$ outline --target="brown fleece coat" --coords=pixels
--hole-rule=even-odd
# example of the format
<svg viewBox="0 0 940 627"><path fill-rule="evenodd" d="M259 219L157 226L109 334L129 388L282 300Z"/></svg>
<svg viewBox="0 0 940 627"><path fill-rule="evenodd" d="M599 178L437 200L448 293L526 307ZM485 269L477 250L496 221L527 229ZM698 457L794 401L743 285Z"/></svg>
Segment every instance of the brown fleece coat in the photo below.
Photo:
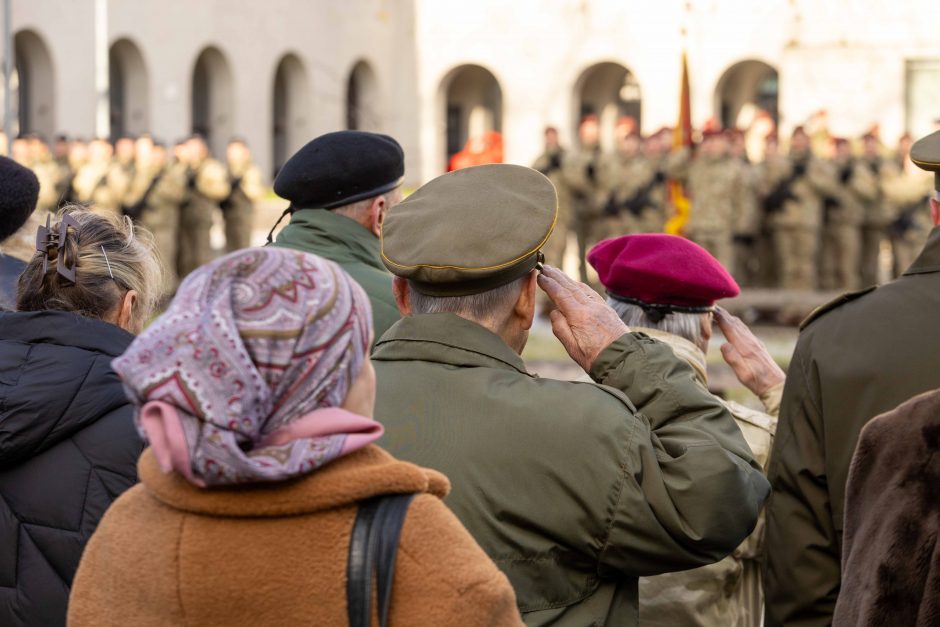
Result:
<svg viewBox="0 0 940 627"><path fill-rule="evenodd" d="M833 627L864 626L934 627L940 624L940 467L940 390L920 395L888 413L874 419L863 428L851 466L847 487L842 586L835 611Z"/></svg>
<svg viewBox="0 0 940 627"><path fill-rule="evenodd" d="M510 584L441 501L450 487L444 475L396 460L379 448L371 445L298 480L286 483L207 490L192 486L176 474L162 474L149 448L141 457L138 469L142 484L128 491L112 505L86 548L72 588L68 618L70 626L218 625L256 627L263 625L347 625L346 573L349 538L359 501L381 493L419 493L410 506L401 535L391 605L390 626L448 625L481 626L522 625Z"/></svg>

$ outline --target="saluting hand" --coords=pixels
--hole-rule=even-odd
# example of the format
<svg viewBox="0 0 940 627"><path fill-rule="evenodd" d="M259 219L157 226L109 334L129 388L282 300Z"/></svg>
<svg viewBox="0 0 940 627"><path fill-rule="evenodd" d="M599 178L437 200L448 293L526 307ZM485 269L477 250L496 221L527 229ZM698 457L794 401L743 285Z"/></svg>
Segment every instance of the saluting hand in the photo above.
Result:
<svg viewBox="0 0 940 627"><path fill-rule="evenodd" d="M722 355L741 383L757 396L761 396L775 386L785 381L785 373L773 359L763 344L738 317L733 316L721 307L715 307L715 320L728 342L721 346Z"/></svg>
<svg viewBox="0 0 940 627"><path fill-rule="evenodd" d="M573 280L557 268L546 265L538 278L538 283L557 307L550 315L553 332L562 344L571 358L586 371L590 371L591 367L598 356L606 347L629 331L627 327L616 313L595 291L585 284Z"/></svg>

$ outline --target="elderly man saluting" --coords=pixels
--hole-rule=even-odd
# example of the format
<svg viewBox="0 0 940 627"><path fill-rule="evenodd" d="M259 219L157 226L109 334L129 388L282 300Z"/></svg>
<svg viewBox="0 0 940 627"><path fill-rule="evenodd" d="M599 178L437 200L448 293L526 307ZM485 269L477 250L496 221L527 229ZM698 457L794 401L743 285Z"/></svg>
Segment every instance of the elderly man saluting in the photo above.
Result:
<svg viewBox="0 0 940 627"><path fill-rule="evenodd" d="M682 237L660 234L628 235L599 243L587 256L608 293L608 303L629 327L669 345L678 357L689 363L702 386L707 387L706 355L715 320L728 342L722 346L722 353L742 384L762 400L766 413L732 402L722 401L734 417L757 461L766 468L776 427L785 376L766 349L741 321L715 305L717 300L737 296L741 290L726 269L704 248ZM759 627L763 615L760 569L764 525L760 525L731 555L715 564L696 569L646 578L640 580L640 614L643 627L710 626Z"/></svg>
<svg viewBox="0 0 940 627"><path fill-rule="evenodd" d="M386 426L384 446L401 458L445 472L454 485L447 503L511 581L527 625L638 625L637 577L686 569L718 561L735 549L751 532L770 488L728 409L697 382L693 370L666 345L629 329L596 293L550 266L539 272L540 250L552 232L557 217L557 198L550 180L530 168L501 164L468 168L434 179L389 212L382 229L382 261L396 277L393 288L403 318L377 343L373 357L379 382L376 418ZM551 315L554 332L574 360L590 373L596 384L541 379L527 372L521 357L534 317L537 283L559 307Z"/></svg>

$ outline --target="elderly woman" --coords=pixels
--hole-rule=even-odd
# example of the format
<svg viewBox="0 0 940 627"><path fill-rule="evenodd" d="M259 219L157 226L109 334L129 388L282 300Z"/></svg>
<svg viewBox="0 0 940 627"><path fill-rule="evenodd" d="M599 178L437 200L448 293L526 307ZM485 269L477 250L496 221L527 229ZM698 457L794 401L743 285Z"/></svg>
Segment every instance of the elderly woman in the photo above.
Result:
<svg viewBox="0 0 940 627"><path fill-rule="evenodd" d="M159 266L145 234L137 232L128 219L98 215L71 206L39 233L36 252L18 280L16 312L0 313L0 625L11 627L22 625L64 626L69 589L85 545L105 511L118 496L137 481L136 462L143 445L133 426L133 409L110 362L125 351L150 315L160 285Z"/></svg>
<svg viewBox="0 0 940 627"><path fill-rule="evenodd" d="M414 493L400 537L389 615L392 625L521 625L510 584L439 499L449 490L444 476L394 459L373 444L383 430L372 418L376 380L367 353L371 340L371 313L365 292L336 265L313 255L269 247L236 252L196 271L185 281L167 311L114 364L137 408L137 426L150 445L138 464L142 484L129 491L107 514L83 556L70 601L69 625L193 625L347 624L346 571L351 532L360 502L385 493Z"/></svg>

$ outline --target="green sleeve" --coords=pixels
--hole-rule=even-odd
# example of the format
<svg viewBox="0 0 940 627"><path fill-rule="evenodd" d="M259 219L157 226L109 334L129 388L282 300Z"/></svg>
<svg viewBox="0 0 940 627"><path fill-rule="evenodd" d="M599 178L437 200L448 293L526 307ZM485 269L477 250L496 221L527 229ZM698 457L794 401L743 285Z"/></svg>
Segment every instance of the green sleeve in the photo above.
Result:
<svg viewBox="0 0 940 627"><path fill-rule="evenodd" d="M728 409L696 381L692 368L676 357L670 348L641 334L627 334L613 343L597 359L590 374L597 382L624 392L638 410L620 485L610 502L610 519L599 560L601 568L639 576L686 569L716 562L732 552L751 533L770 488Z"/></svg>
<svg viewBox="0 0 940 627"><path fill-rule="evenodd" d="M792 359L787 378L769 472L769 476L774 493L768 504L766 523L764 579L766 619L767 627L784 625L825 626L831 623L840 581L840 562L837 537L832 519L824 461L822 416L819 407L818 380L806 353L809 348L800 341Z"/></svg>

